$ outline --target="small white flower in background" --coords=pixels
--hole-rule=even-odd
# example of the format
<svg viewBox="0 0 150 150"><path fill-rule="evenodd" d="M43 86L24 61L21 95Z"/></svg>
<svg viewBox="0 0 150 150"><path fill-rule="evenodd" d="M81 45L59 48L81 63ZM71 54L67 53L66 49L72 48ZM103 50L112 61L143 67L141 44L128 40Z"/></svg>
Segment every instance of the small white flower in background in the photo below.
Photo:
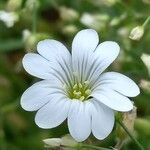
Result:
<svg viewBox="0 0 150 150"><path fill-rule="evenodd" d="M75 25L69 24L71 25L67 25L63 27L62 32L67 35L71 35L77 32L78 30L78 29Z"/></svg>
<svg viewBox="0 0 150 150"><path fill-rule="evenodd" d="M84 13L83 13L80 19L80 22L84 25L91 28L98 30L102 29L102 28L106 27L106 23L108 22L109 18L110 17L106 14L91 14L87 12L86 12Z"/></svg>
<svg viewBox="0 0 150 150"><path fill-rule="evenodd" d="M84 13L81 17L80 22L81 20L81 24L82 23L85 25L90 26L94 25L95 21L96 21L94 16L93 15L88 13Z"/></svg>
<svg viewBox="0 0 150 150"><path fill-rule="evenodd" d="M117 34L123 38L127 38L129 33L129 29L126 27L122 27L118 29Z"/></svg>
<svg viewBox="0 0 150 150"><path fill-rule="evenodd" d="M73 9L65 7L66 6L63 6L59 8L60 14L61 19L65 21L73 21L77 19L78 19L79 15L77 11Z"/></svg>
<svg viewBox="0 0 150 150"><path fill-rule="evenodd" d="M143 36L144 32L144 28L142 26L138 26L134 28L133 28L130 33L129 38L133 40L139 41Z"/></svg>
<svg viewBox="0 0 150 150"><path fill-rule="evenodd" d="M125 13L123 14L122 15L118 17L114 17L110 22L110 26L116 26L120 24L121 22L127 18L127 14Z"/></svg>
<svg viewBox="0 0 150 150"><path fill-rule="evenodd" d="M19 18L18 14L14 12L8 12L1 10L0 13L0 20L4 22L7 27L9 28L14 26L15 22L17 22Z"/></svg>
<svg viewBox="0 0 150 150"><path fill-rule="evenodd" d="M92 133L96 138L101 140L107 137L113 129L114 123L114 110L124 112L129 111L133 109L133 105L128 97L134 97L138 95L140 91L137 85L129 78L117 72L112 72L102 73L117 57L119 53L119 46L117 43L110 41L106 41L99 44L99 38L97 32L91 29L86 29L77 33L72 44L72 52L70 53L64 45L56 40L49 40L51 39L44 40L38 43L37 48L38 54L32 53L26 54L23 59L23 65L26 71L32 75L44 80L36 83L24 92L21 98L21 106L28 111L38 111L35 117L35 121L38 126L46 129L53 128L59 125L66 119L67 119L69 131L72 137L77 141L84 141Z"/></svg>
<svg viewBox="0 0 150 150"><path fill-rule="evenodd" d="M31 31L27 30L29 29L25 29L22 31L23 41L29 40L27 39L32 35Z"/></svg>

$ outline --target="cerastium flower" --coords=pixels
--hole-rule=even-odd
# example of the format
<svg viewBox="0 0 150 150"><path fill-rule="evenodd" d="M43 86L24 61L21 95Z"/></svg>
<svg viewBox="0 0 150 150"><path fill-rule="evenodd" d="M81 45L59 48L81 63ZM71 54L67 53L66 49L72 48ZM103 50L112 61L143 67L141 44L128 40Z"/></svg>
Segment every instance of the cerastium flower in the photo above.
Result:
<svg viewBox="0 0 150 150"><path fill-rule="evenodd" d="M24 92L21 98L21 106L28 111L37 111L35 118L35 121L38 126L46 129L53 128L59 125L66 119L68 123L69 131L73 138L78 141L84 141L90 135L91 131L95 137L99 139L103 139L107 137L113 129L114 123L114 110L124 112L130 111L134 106L128 97L136 97L139 93L139 88L131 79L117 72L112 72L102 73L117 57L120 49L117 43L110 41L103 42L98 45L99 39L97 32L91 29L86 29L77 33L72 44L72 50L71 54L63 44L55 40L49 40L51 39L44 40L38 43L37 48L38 54L30 53L26 54L23 59L23 66L28 73L43 80L36 83Z"/></svg>

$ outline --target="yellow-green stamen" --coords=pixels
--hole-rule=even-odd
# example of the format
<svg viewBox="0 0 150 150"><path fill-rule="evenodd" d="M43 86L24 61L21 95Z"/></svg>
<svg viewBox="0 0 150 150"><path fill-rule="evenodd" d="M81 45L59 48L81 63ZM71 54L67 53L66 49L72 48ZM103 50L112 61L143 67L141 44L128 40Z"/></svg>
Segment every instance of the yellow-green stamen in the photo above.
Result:
<svg viewBox="0 0 150 150"><path fill-rule="evenodd" d="M66 90L70 99L77 99L81 101L85 101L88 100L89 97L91 93L91 91L89 87L89 81L85 81L84 83L76 83L71 87L66 89L65 87Z"/></svg>

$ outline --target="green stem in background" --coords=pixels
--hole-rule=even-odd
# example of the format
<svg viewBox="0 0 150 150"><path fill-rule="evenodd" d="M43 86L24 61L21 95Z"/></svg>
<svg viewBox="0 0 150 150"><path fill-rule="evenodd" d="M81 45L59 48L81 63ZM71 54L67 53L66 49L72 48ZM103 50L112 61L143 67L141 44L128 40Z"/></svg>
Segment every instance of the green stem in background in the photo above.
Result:
<svg viewBox="0 0 150 150"><path fill-rule="evenodd" d="M145 28L149 22L150 20L150 15L145 21L142 26L144 27L142 28Z"/></svg>
<svg viewBox="0 0 150 150"><path fill-rule="evenodd" d="M126 132L129 136L135 143L140 149L140 150L144 150L143 146L139 143L137 139L133 136L127 128L121 121L117 120L117 121L119 124Z"/></svg>
<svg viewBox="0 0 150 150"><path fill-rule="evenodd" d="M35 34L37 29L37 20L38 6L38 1L34 1L33 7L33 11L32 22L32 33Z"/></svg>
<svg viewBox="0 0 150 150"><path fill-rule="evenodd" d="M81 144L80 147L83 148L88 148L98 150L111 150L113 149L105 148L101 147L92 145L85 144Z"/></svg>

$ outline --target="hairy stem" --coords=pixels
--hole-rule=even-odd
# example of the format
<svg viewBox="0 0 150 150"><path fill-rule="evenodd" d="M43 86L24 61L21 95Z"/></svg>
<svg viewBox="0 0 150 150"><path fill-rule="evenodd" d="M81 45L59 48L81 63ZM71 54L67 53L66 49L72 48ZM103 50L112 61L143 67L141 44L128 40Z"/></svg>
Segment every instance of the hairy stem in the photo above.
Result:
<svg viewBox="0 0 150 150"><path fill-rule="evenodd" d="M117 121L120 125L126 132L129 136L140 149L140 150L144 150L143 146L139 143L137 139L133 136L127 128L121 121L117 120Z"/></svg>

